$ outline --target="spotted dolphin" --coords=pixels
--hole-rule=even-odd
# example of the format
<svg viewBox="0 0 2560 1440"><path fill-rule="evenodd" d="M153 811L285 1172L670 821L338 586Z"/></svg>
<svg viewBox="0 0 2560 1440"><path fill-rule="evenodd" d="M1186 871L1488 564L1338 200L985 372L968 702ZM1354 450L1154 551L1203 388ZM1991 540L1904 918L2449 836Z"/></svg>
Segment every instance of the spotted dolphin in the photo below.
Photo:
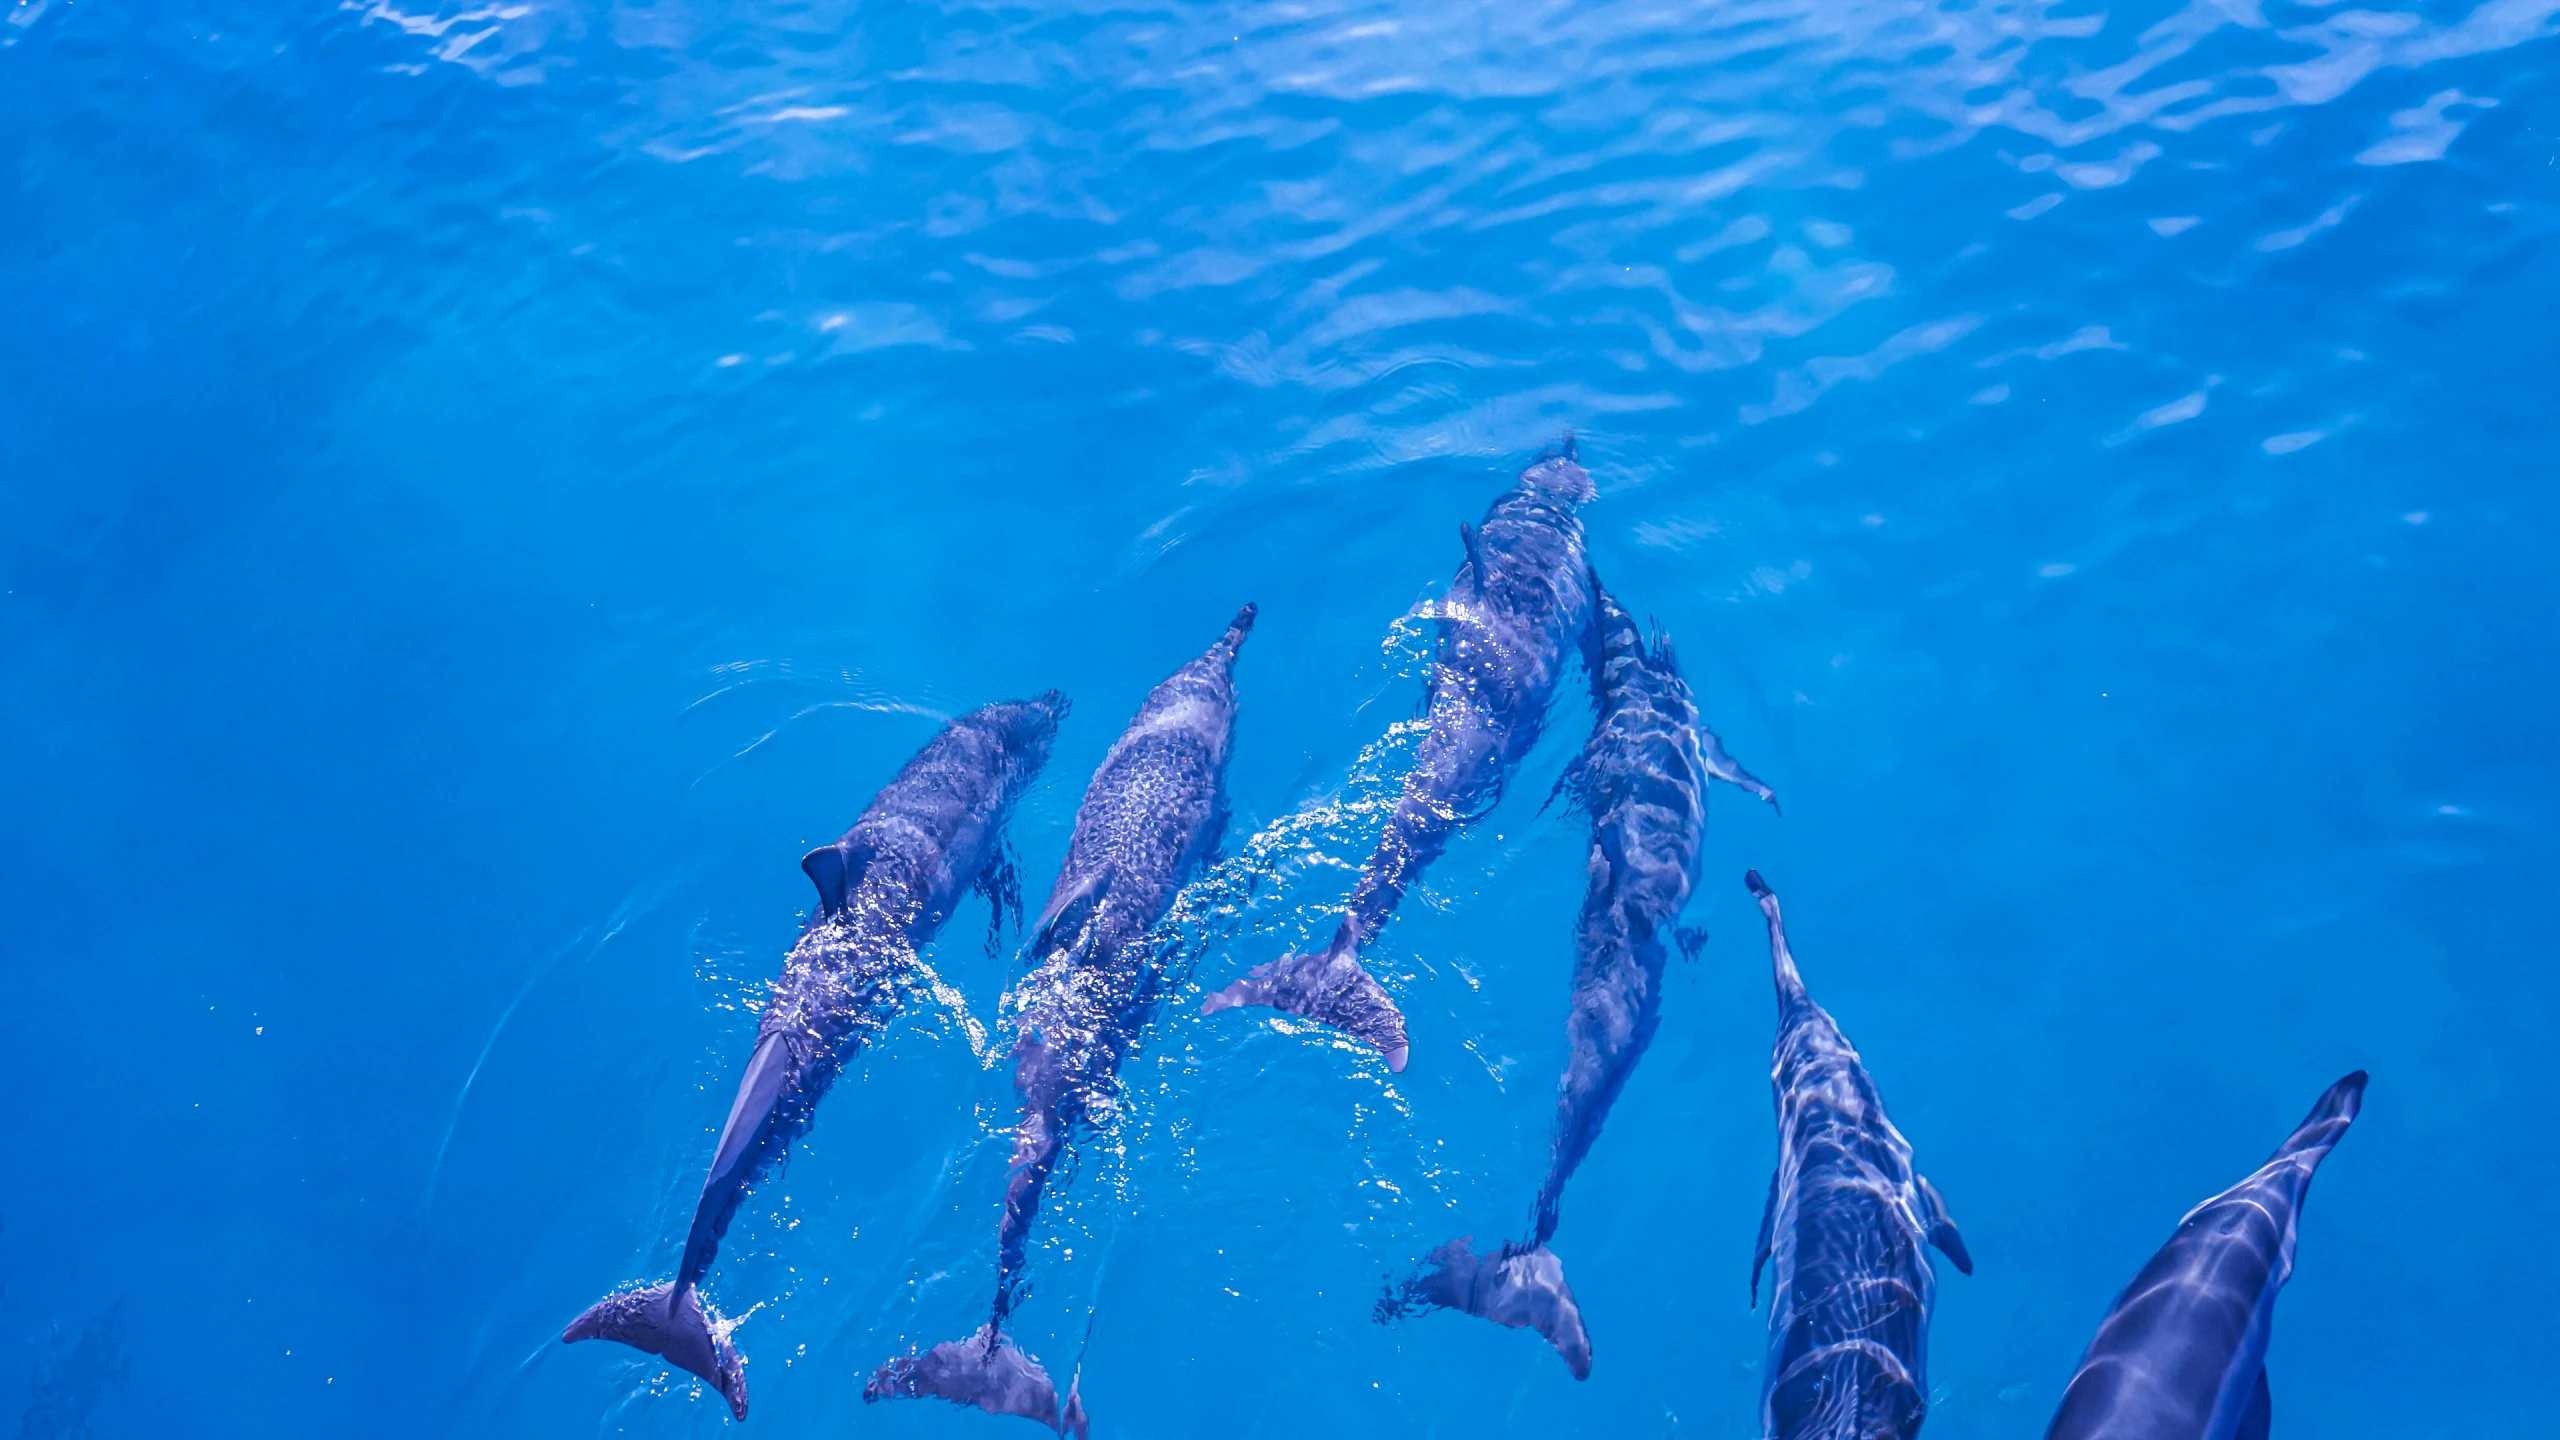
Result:
<svg viewBox="0 0 2560 1440"><path fill-rule="evenodd" d="M1202 1014L1238 1005L1266 1005L1330 1024L1381 1050L1391 1071L1403 1069L1409 1052L1404 1016L1360 962L1360 952L1391 916L1405 891L1443 850L1454 831L1495 804L1515 766L1537 741L1569 654L1592 644L1593 602L1578 507L1595 492L1569 441L1560 451L1539 458L1488 510L1480 527L1459 526L1466 557L1446 598L1429 611L1440 638L1427 689L1428 726L1394 812L1351 893L1336 933L1325 949L1270 961L1203 1001Z"/></svg>
<svg viewBox="0 0 2560 1440"><path fill-rule="evenodd" d="M1000 1414L1018 1415L1081 1437L1087 1429L1082 1403L1072 1387L1062 1410L1053 1382L1039 1362L1000 1332L1024 1294L1025 1247L1053 1168L1071 1134L1108 1114L1120 1065L1160 1000L1165 980L1149 933L1217 845L1228 817L1223 784L1236 710L1233 664L1256 616L1247 604L1217 643L1156 687L1093 775L1079 809L1065 862L1028 947L1037 967L1017 990L1018 1035L1013 1054L1021 1112L998 1235L998 1273L990 1320L974 1336L884 1363L865 1389L865 1400L933 1395Z"/></svg>
<svg viewBox="0 0 2560 1440"><path fill-rule="evenodd" d="M1654 1035L1659 1018L1666 936L1694 946L1691 934L1672 930L1697 882L1709 780L1722 779L1775 804L1770 789L1734 763L1700 715L1666 637L1657 637L1650 650L1635 623L1609 592L1596 587L1600 662L1591 675L1599 714L1592 737L1558 789L1572 791L1591 818L1586 897L1577 923L1568 1028L1569 1057L1558 1091L1549 1168L1533 1207L1530 1238L1478 1254L1463 1236L1431 1254L1434 1269L1406 1283L1380 1307L1382 1320L1420 1308L1448 1307L1546 1336L1578 1380L1590 1374L1591 1349L1581 1315L1549 1242L1558 1226L1562 1191L1598 1136L1603 1122Z"/></svg>
<svg viewBox="0 0 2560 1440"><path fill-rule="evenodd" d="M1933 1243L1966 1275L1972 1260L1934 1187L1914 1169L1910 1146L1892 1123L1856 1050L1806 990L1786 941L1778 900L1755 870L1745 877L1767 920L1780 1013L1772 1070L1781 1148L1754 1257L1752 1291L1755 1304L1763 1264L1774 1269L1762 1406L1764 1440L1909 1440L1921 1427L1927 1409L1926 1334L1934 1297L1934 1275L1923 1247Z"/></svg>
<svg viewBox="0 0 2560 1440"><path fill-rule="evenodd" d="M739 1421L748 1413L743 1363L730 1338L731 1325L703 1306L697 1290L730 1223L748 1191L811 1125L816 1106L843 1066L894 1017L919 968L919 955L973 885L997 893L1003 873L1001 830L1011 808L1044 764L1067 701L1054 690L1037 699L988 705L949 722L886 784L839 842L813 850L801 861L819 899L762 1016L759 1037L715 1149L674 1280L610 1295L568 1325L562 1340L612 1339L658 1355L717 1387Z"/></svg>
<svg viewBox="0 0 2560 1440"><path fill-rule="evenodd" d="M2359 1113L2368 1075L2358 1070L2332 1085L2270 1160L2245 1179L2192 1210L2111 1308L2071 1380L2047 1434L2049 1440L2267 1440L2272 1414L2264 1363L2276 1299L2293 1272L2298 1218L2314 1173Z"/></svg>

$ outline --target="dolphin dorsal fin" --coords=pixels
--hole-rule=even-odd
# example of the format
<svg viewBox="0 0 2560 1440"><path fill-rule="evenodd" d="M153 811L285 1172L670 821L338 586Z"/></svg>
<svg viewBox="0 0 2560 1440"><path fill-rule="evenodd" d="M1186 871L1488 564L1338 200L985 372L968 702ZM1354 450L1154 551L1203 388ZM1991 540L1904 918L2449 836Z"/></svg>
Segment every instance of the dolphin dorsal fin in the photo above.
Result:
<svg viewBox="0 0 2560 1440"><path fill-rule="evenodd" d="M1470 587L1481 594L1489 572L1485 565L1480 547L1480 532L1472 525L1462 521L1459 526L1460 537L1467 556Z"/></svg>
<svg viewBox="0 0 2560 1440"><path fill-rule="evenodd" d="M871 858L867 848L856 848L845 842L815 848L802 858L801 867L815 885L819 895L821 914L832 913L842 909L849 893L859 882Z"/></svg>
<svg viewBox="0 0 2560 1440"><path fill-rule="evenodd" d="M1080 932L1089 926L1110 889L1110 871L1104 871L1085 878L1065 894L1055 897L1041 919L1030 943L1030 950L1036 961L1052 952L1061 940L1077 944L1081 939Z"/></svg>

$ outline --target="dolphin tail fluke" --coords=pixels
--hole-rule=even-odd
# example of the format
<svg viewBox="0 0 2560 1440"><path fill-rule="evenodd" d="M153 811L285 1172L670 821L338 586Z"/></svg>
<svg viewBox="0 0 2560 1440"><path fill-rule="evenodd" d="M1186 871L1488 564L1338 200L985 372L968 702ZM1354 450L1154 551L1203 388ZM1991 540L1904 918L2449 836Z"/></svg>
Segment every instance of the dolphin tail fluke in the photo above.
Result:
<svg viewBox="0 0 2560 1440"><path fill-rule="evenodd" d="M2344 1134L2359 1112L2368 1077L2366 1072L2359 1070L2337 1081L2322 1095L2309 1114L2277 1152L2277 1159L2301 1157L2315 1167Z"/></svg>
<svg viewBox="0 0 2560 1440"><path fill-rule="evenodd" d="M1326 951L1293 954L1254 968L1248 976L1207 997L1200 1008L1203 1015L1234 1006L1264 1005L1328 1024L1380 1050L1391 1072L1400 1072L1406 1065L1408 1048L1405 1020L1396 1004L1359 963L1348 925Z"/></svg>
<svg viewBox="0 0 2560 1440"><path fill-rule="evenodd" d="M863 1391L866 1402L931 1395L996 1414L1017 1415L1082 1440L1088 1424L1079 1398L1072 1388L1063 1414L1051 1379L1036 1359L1003 1337L991 1323L967 1340L943 1343L922 1354L911 1353L883 1364Z"/></svg>
<svg viewBox="0 0 2560 1440"><path fill-rule="evenodd" d="M729 1326L703 1307L694 1289L668 1282L608 1296L573 1321L561 1334L565 1344L591 1339L613 1340L658 1356L711 1384L727 1401L735 1419L743 1421L748 1411L742 1359L730 1339Z"/></svg>
<svg viewBox="0 0 2560 1440"><path fill-rule="evenodd" d="M1387 1319L1411 1309L1433 1307L1455 1309L1508 1327L1533 1329L1547 1339L1577 1380L1590 1376L1591 1351L1587 1333L1558 1258L1545 1245L1505 1246L1483 1255L1471 1250L1471 1237L1459 1237L1429 1255L1430 1269L1408 1281L1380 1307L1380 1318Z"/></svg>

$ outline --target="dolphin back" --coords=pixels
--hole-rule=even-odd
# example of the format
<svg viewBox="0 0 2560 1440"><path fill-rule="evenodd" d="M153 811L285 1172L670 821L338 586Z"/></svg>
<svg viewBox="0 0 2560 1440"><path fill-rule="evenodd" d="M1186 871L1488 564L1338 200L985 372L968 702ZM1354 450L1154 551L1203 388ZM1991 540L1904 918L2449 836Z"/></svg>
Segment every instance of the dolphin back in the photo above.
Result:
<svg viewBox="0 0 2560 1440"><path fill-rule="evenodd" d="M1771 1069L1781 1146L1752 1266L1755 1298L1763 1265L1773 1268L1767 1357L1763 1365L1763 1430L1770 1440L1911 1440L1927 1411L1926 1342L1937 1278L1924 1251L1933 1243L1965 1274L1972 1259L1934 1187L1916 1172L1909 1144L1894 1126L1857 1052L1805 989L1789 945L1776 895L1755 870L1745 878L1767 921L1781 1016Z"/></svg>
<svg viewBox="0 0 2560 1440"><path fill-rule="evenodd" d="M997 1238L997 1281L990 1318L974 1335L884 1362L865 1389L865 1402L927 1396L1035 1421L1064 1435L1084 1436L1088 1423L1071 1378L1063 1404L1045 1367L1000 1328L1023 1297L1027 1244L1053 1170L1072 1131L1091 1122L1131 1045L1155 1008L1162 972L1148 935L1213 848L1225 821L1224 777L1236 713L1234 662L1257 614L1247 603L1217 642L1155 687L1097 768L1082 798L1061 871L1028 943L1036 968L1019 989L1014 1085L1022 1101Z"/></svg>
<svg viewBox="0 0 2560 1440"><path fill-rule="evenodd" d="M801 865L819 891L817 903L762 1019L758 1041L717 1142L674 1280L607 1296L564 1329L563 1342L610 1339L656 1355L714 1385L741 1421L748 1410L743 1361L730 1339L730 1324L704 1305L697 1291L744 1196L808 1127L846 1052L857 1047L895 1009L895 975L943 922L960 888L990 872L1007 812L1044 764L1067 701L1055 691L1031 700L988 705L949 722L882 788L842 839L805 856Z"/></svg>
<svg viewBox="0 0 2560 1440"><path fill-rule="evenodd" d="M1481 525L1458 527L1464 560L1445 599L1426 612L1439 623L1439 640L1424 702L1429 721L1394 810L1352 890L1338 928L1324 948L1284 956L1254 967L1247 976L1204 998L1202 1014L1239 1006L1267 1006L1329 1025L1379 1050L1391 1072L1401 1072L1410 1054L1405 1019L1395 1000L1361 964L1361 954L1458 829L1497 803L1513 770L1536 741L1570 653L1594 654L1592 586L1577 507L1594 494L1569 436L1561 447L1539 457L1487 511Z"/></svg>
<svg viewBox="0 0 2560 1440"><path fill-rule="evenodd" d="M2277 1298L2292 1271L2299 1213L2316 1170L2358 1114L2367 1076L2359 1070L2333 1084L2270 1159L2242 1182L2196 1206L2122 1294L2105 1318L2069 1384L2047 1434L2049 1440L2266 1440L2272 1405L2263 1364Z"/></svg>
<svg viewBox="0 0 2560 1440"><path fill-rule="evenodd" d="M1070 707L1065 697L1055 690L1030 700L990 703L950 721L900 769L838 841L810 852L801 863L819 893L810 924L848 915L872 930L883 920L904 929L917 945L930 939L970 885L980 881L997 857L1003 825L1012 807L1045 765L1059 725Z"/></svg>

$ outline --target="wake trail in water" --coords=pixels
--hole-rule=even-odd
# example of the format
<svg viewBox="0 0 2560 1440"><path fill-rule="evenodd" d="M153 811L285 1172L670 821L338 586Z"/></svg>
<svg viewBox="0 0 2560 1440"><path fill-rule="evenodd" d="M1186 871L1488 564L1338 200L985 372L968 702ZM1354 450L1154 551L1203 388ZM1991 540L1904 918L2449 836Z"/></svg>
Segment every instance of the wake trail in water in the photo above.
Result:
<svg viewBox="0 0 2560 1440"><path fill-rule="evenodd" d="M589 928L535 964L501 1012L457 1092L421 1195L417 1211L422 1218L431 1210L442 1169L471 1092L515 1013L562 958L579 950L594 927ZM667 889L663 885L653 893L636 894L627 898L615 911L603 933L585 948L584 959L590 959L621 933L634 918L654 907Z"/></svg>

